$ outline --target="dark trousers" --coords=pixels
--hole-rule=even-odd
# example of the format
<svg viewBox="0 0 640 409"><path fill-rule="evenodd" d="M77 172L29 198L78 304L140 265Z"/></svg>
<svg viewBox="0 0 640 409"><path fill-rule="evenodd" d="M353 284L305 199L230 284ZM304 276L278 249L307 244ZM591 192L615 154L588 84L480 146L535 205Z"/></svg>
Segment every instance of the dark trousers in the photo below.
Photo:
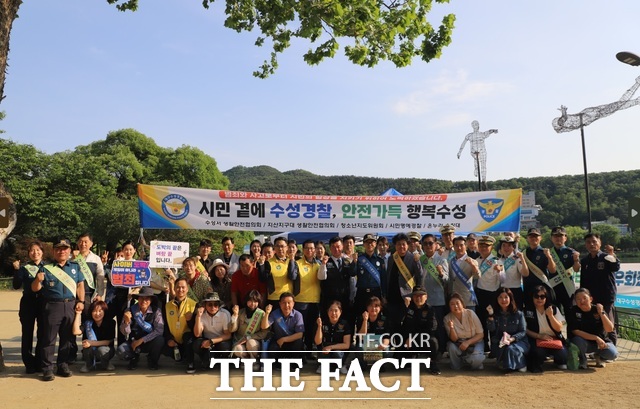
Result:
<svg viewBox="0 0 640 409"><path fill-rule="evenodd" d="M128 288L116 287L114 289L114 297L109 306L109 310L110 314L115 315L117 324L117 329L119 329L122 323L124 315L128 305ZM127 340L125 335L121 331L117 330L117 336L118 346L125 344Z"/></svg>
<svg viewBox="0 0 640 409"><path fill-rule="evenodd" d="M430 306L429 309L433 310L437 323L436 337L438 342L438 352L442 353L446 351L446 346L449 339L445 329L444 318L449 312L449 308L446 306Z"/></svg>
<svg viewBox="0 0 640 409"><path fill-rule="evenodd" d="M492 307L494 311L498 311L497 298L498 290L494 291L489 291L477 288L476 287L475 292L477 297L478 305L476 311L475 311L482 324L484 333L484 344L485 352L490 351L490 336L489 332L487 328L487 323L488 313L486 309L488 305ZM514 296L515 299L515 293Z"/></svg>
<svg viewBox="0 0 640 409"><path fill-rule="evenodd" d="M530 350L528 356L529 365L529 370L534 373L538 373L542 372L542 366L548 356L552 356L555 364L558 365L566 365L568 356L568 352L566 347L559 349L538 348L536 345L536 339L529 337Z"/></svg>
<svg viewBox="0 0 640 409"><path fill-rule="evenodd" d="M55 346L56 340L59 336L59 343L57 361L58 365L65 364L69 359L69 352L70 342L72 335L72 326L75 315L75 300L67 302L53 302L49 301L44 303L41 318L43 324L43 338L41 352L41 366L44 371L53 370L53 360L55 353Z"/></svg>
<svg viewBox="0 0 640 409"><path fill-rule="evenodd" d="M94 366L98 369L106 370L109 364L111 359L115 356L115 349L113 345L108 346L92 347L82 349L83 360L88 368L93 368ZM98 361L101 364L97 365Z"/></svg>
<svg viewBox="0 0 640 409"><path fill-rule="evenodd" d="M143 342L139 348L141 353L147 353L147 361L149 366L157 366L161 355L162 349L164 345L164 339L162 336L158 336L148 342ZM136 354L136 359L138 358L139 354Z"/></svg>
<svg viewBox="0 0 640 409"><path fill-rule="evenodd" d="M618 336L616 328L617 324L617 313L615 308L614 303L603 303L603 308L605 312L610 320L614 325L614 330L608 334L609 338L614 346L617 344L617 338Z"/></svg>
<svg viewBox="0 0 640 409"><path fill-rule="evenodd" d="M439 343L437 339L433 337L430 337L429 342L429 347L425 346L419 345L421 339L419 335L417 338L418 345L409 345L409 347L402 346L399 351L410 351L414 353L419 356L422 355L426 356L431 359L430 366L431 369L438 369L437 355L439 348ZM403 354L398 354L396 356L400 355L400 359L404 357L409 358L409 354Z"/></svg>
<svg viewBox="0 0 640 409"><path fill-rule="evenodd" d="M199 357L203 366L209 367L210 357L219 358L228 358L231 353L231 340L223 341L214 345L209 348L202 348L202 343L208 339L202 338L197 338L193 341L192 348L195 356Z"/></svg>
<svg viewBox="0 0 640 409"><path fill-rule="evenodd" d="M299 339L291 342L286 342L279 346L276 339L271 339L269 343L268 350L268 357L277 359L284 358L301 358L302 354L298 352L287 352L290 351L302 351L303 347L303 340Z"/></svg>
<svg viewBox="0 0 640 409"><path fill-rule="evenodd" d="M34 296L23 296L20 301L19 314L22 329L21 352L21 356L27 372L34 372L40 369L41 365L40 350L41 352L43 336L42 333L43 326L40 319L42 306L41 298ZM34 356L33 352L33 345L34 331L37 325L37 343Z"/></svg>
<svg viewBox="0 0 640 409"><path fill-rule="evenodd" d="M361 316L366 309L368 301L373 296L375 296L382 300L381 288L377 288L357 288L354 305L354 312L355 317Z"/></svg>
<svg viewBox="0 0 640 409"><path fill-rule="evenodd" d="M305 329L304 334L303 341L306 348L306 351L311 352L314 344L314 340L315 334L317 327L316 321L319 315L319 303L295 303L295 309L302 314Z"/></svg>
<svg viewBox="0 0 640 409"><path fill-rule="evenodd" d="M183 335L181 344L178 344L178 348L180 352L182 360L184 360L188 364L192 364L194 360L194 352L193 348L194 338L192 332L187 332L183 334ZM169 357L174 358L174 348L168 346L166 342L165 343L162 350L162 354Z"/></svg>

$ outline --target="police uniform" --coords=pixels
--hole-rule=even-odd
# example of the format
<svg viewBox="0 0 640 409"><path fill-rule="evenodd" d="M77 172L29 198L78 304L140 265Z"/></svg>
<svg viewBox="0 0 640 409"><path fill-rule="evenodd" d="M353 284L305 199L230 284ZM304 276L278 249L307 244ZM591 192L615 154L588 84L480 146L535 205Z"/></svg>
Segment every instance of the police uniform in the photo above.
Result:
<svg viewBox="0 0 640 409"><path fill-rule="evenodd" d="M324 280L321 280L321 295L320 308L322 313L323 322L326 317L326 312L333 301L340 301L342 305L342 316L351 321L352 319L349 296L350 294L350 278L356 275L356 265L352 263L350 258L342 257L336 259L331 255L326 264L326 276Z"/></svg>
<svg viewBox="0 0 640 409"><path fill-rule="evenodd" d="M573 294L569 294L565 286L562 282L560 282L553 287L556 295L557 304L561 305L565 314L569 311L573 303ZM565 270L565 275L568 272L573 272L573 267L574 263L573 258L573 254L575 250L563 245L561 248L555 248L550 251L555 251L558 256L561 263ZM550 273L550 280L562 273L560 273L559 268L554 275ZM573 281L573 280L570 274L570 280Z"/></svg>
<svg viewBox="0 0 640 409"><path fill-rule="evenodd" d="M323 322L322 329L322 343L317 346L320 351L324 347L343 343L345 335L352 335L352 328L347 320L340 318L334 325L329 321ZM318 360L330 358L344 359L345 355L347 351L332 350L327 354L318 353Z"/></svg>
<svg viewBox="0 0 640 409"><path fill-rule="evenodd" d="M387 285L386 280L387 280L384 260L375 254L368 256L365 252L358 257L357 270L357 276L354 314L359 315L366 310L366 306L370 297L375 296L382 299L384 293ZM373 275L365 266L364 262L368 262L378 273L378 280L375 279Z"/></svg>
<svg viewBox="0 0 640 409"><path fill-rule="evenodd" d="M532 270L529 265L529 275L523 278L522 276L524 297L524 304L527 305L531 303L533 292L533 288L539 285L541 285L545 287L552 303L556 305L556 300L555 291L550 286L548 282L543 282ZM545 277L549 278L549 273L547 269L549 261L542 247L538 246L535 250L530 247L526 248L525 252L526 258L532 262L537 267L541 270Z"/></svg>
<svg viewBox="0 0 640 409"><path fill-rule="evenodd" d="M19 316L22 328L21 351L21 356L27 373L35 373L41 369L40 351L42 346L42 323L40 319L42 305L40 295L32 291L31 285L36 276L37 272L42 268L43 263L36 265L32 262L31 262L14 271L13 282L13 288L17 290L21 287L23 288L23 294L20 301ZM38 337L35 352L35 357L32 353L33 349L33 334L37 324Z"/></svg>
<svg viewBox="0 0 640 409"><path fill-rule="evenodd" d="M422 307L418 307L412 300L402 322L401 332L405 342L409 339L410 343L408 347L402 347L404 349L418 353L425 353L431 358L430 371L434 374L439 374L437 362L437 355L439 348L437 337L437 333L438 323L433 310L426 302ZM428 338L424 339L422 334L428 334Z"/></svg>
<svg viewBox="0 0 640 409"><path fill-rule="evenodd" d="M581 260L581 267L580 286L589 290L593 299L594 304L602 304L605 311L611 322L615 322L615 316L614 307L617 291L617 287L615 279L615 274L620 268L620 261L614 257L612 262L612 257L605 252L599 251L594 258L589 254ZM609 337L615 346L617 342L617 334L614 327L614 332L610 333Z"/></svg>
<svg viewBox="0 0 640 409"><path fill-rule="evenodd" d="M57 361L59 375L70 376L66 367L69 357L72 334L72 326L75 316L76 294L64 285L50 270L57 267L70 277L76 286L84 280L78 264L68 260L64 265L54 264L45 265L39 272L44 272L44 280L40 291L43 301L43 307L41 319L43 326L43 338L41 354L41 365L44 372L52 371L56 339L59 335L59 343Z"/></svg>

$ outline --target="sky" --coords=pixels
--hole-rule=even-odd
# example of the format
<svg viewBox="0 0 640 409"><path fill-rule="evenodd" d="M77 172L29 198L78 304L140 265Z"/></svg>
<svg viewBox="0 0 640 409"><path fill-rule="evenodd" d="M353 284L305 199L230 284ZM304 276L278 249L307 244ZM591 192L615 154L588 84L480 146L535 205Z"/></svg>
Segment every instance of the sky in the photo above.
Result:
<svg viewBox="0 0 640 409"><path fill-rule="evenodd" d="M571 175L583 173L580 131L557 134L550 124L564 104L571 115L589 107L614 102L640 77L640 68L618 62L614 55L621 50L640 54L640 2L632 0L604 2L592 0L518 2L509 0L461 1L435 5L429 19L435 27L447 12L457 15L452 41L438 60L426 63L416 58L410 67L400 69L384 61L374 68L356 67L340 55L312 68L301 59L310 45L300 39L279 58L279 70L266 81L252 77L252 72L269 56L270 48L253 46L258 32L239 34L224 27L223 2L206 11L199 0L141 0L137 13L122 13L102 0L23 2L11 35L9 66L2 109L8 115L0 125L7 132L2 136L51 154L104 139L110 131L132 127L165 147L196 146L215 159L221 172L236 166L269 165L281 171L303 169L321 175L349 175L400 178L431 178L457 181L474 180L472 159L468 144L459 160L456 155L474 119L480 122L480 131L499 129L486 140L488 181L521 177ZM589 173L640 169L638 157L640 104L604 118L584 128Z"/></svg>

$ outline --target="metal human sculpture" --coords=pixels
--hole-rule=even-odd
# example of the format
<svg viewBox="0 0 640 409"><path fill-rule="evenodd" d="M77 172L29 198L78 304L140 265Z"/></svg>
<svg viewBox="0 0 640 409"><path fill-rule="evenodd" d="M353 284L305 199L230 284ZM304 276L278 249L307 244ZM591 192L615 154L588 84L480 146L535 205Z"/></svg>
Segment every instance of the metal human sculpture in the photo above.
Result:
<svg viewBox="0 0 640 409"><path fill-rule="evenodd" d="M486 162L487 154L484 141L487 138L493 133L498 133L498 129L493 129L483 132L479 132L479 124L475 119L471 124L473 129L472 133L467 134L457 154L458 160L467 142L470 142L470 153L474 161L474 174L477 178L480 174L481 184L486 187Z"/></svg>
<svg viewBox="0 0 640 409"><path fill-rule="evenodd" d="M557 133L572 131L578 129L582 126L586 126L599 119L610 115L619 110L628 108L640 104L640 97L632 99L631 98L640 86L640 77L638 77L632 87L624 93L622 97L618 101L611 103L594 107L587 108L576 114L567 114L567 106L560 106L561 116L552 120L552 126ZM582 116L582 122L579 120Z"/></svg>

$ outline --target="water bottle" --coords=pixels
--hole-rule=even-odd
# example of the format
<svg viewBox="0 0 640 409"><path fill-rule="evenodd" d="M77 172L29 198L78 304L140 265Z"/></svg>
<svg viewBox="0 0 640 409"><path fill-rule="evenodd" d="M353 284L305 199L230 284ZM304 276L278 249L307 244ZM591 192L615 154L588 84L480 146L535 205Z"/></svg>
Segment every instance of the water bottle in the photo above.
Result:
<svg viewBox="0 0 640 409"><path fill-rule="evenodd" d="M174 346L173 352L174 360L177 361L181 361L181 356L179 348L176 346L175 348Z"/></svg>

